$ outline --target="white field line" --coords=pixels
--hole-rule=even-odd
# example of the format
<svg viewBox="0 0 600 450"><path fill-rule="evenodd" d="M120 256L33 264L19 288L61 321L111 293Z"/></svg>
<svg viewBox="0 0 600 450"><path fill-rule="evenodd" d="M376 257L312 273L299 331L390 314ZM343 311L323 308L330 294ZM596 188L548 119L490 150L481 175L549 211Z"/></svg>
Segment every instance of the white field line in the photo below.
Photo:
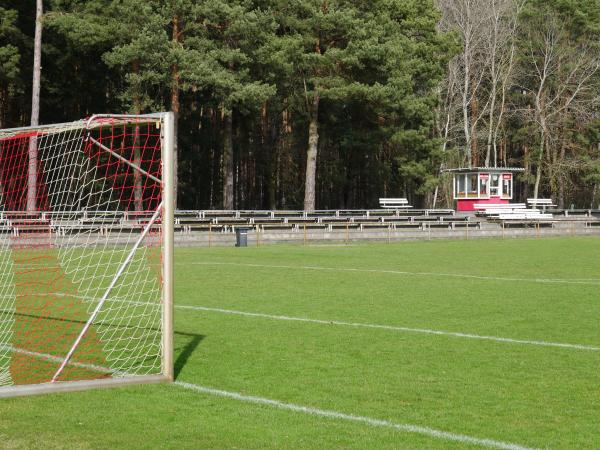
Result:
<svg viewBox="0 0 600 450"><path fill-rule="evenodd" d="M183 388L197 392L244 402L269 406L284 410L299 412L310 415L360 423L375 427L391 428L404 432L423 435L437 439L481 446L487 448L514 450L535 450L530 448L510 443L488 439L477 438L466 435L458 434L415 425L395 423L390 421L383 420L309 407L258 397L242 395L238 393L209 388L177 380L174 384ZM47 354L29 351L9 346L0 346L3 348L21 354L55 362L62 362L62 358ZM100 366L69 361L69 365L88 369L102 373L115 373L111 369Z"/></svg>
<svg viewBox="0 0 600 450"><path fill-rule="evenodd" d="M434 276L460 278L493 281L507 281L522 282L563 284L578 284L600 286L600 279L594 278L575 278L571 279L555 278L534 278L512 277L503 277L479 275L449 273L437 272L416 272L381 269L347 268L343 268L311 266L273 265L227 262L198 262L180 263L176 262L175 266L204 265L226 265L246 267L265 268L291 269L312 270L337 271L376 273L415 276ZM40 269L55 270L63 268L59 266L45 266L42 264L32 264L25 266L20 266L16 265L20 270L27 269ZM160 266L160 264L149 264L155 266Z"/></svg>
<svg viewBox="0 0 600 450"><path fill-rule="evenodd" d="M480 438L438 430L433 428L395 422L322 409L283 402L266 398L244 395L239 393L210 388L176 380L174 384L183 388L197 392L248 403L269 406L277 409L291 411L316 416L359 423L373 427L389 428L407 433L417 434L445 441L450 441L479 446L487 448L510 450L531 450L533 449L512 443Z"/></svg>
<svg viewBox="0 0 600 450"><path fill-rule="evenodd" d="M41 353L27 350L8 345L0 345L0 349L27 356L58 363L62 363L65 358L45 353ZM93 371L101 373L124 375L124 374L106 367L85 363L81 363L74 361L70 361L69 366L87 369Z"/></svg>
<svg viewBox="0 0 600 450"><path fill-rule="evenodd" d="M314 266L274 265L228 262L191 262L180 265L229 266L261 268L301 270L330 271L364 273L386 274L410 276L435 277L444 277L492 281L527 282L533 283L556 284L571 284L600 286L600 279L568 279L534 278L504 277L436 272L419 272L403 271L380 269L349 268Z"/></svg>
<svg viewBox="0 0 600 450"><path fill-rule="evenodd" d="M600 347L579 344L561 343L533 340L526 340L474 334L427 329L376 324L338 321L334 320L324 320L278 315L273 315L225 309L204 307L200 306L176 305L175 308L182 309L202 311L274 320L319 324L324 325L332 325L348 327L377 329L411 333L416 333L454 337L490 341L513 344L519 344L568 349L595 351L600 351Z"/></svg>
<svg viewBox="0 0 600 450"><path fill-rule="evenodd" d="M529 345L544 347L591 351L600 351L600 347L590 345L519 339L494 336L480 335L470 333L454 332L439 330L388 325L366 323L316 319L259 313L209 307L186 305L174 305L175 309L180 309L202 311L241 316L267 319L293 322L310 323L324 325L330 325L359 328L377 329L400 332L445 336L512 344ZM78 296L70 294L49 294L47 295L71 297L89 301L97 301L97 299ZM156 304L148 302L143 302L127 301L127 303L134 304L140 306L157 306ZM0 309L0 313L14 313L12 311ZM125 302L124 300L114 299L113 302Z"/></svg>

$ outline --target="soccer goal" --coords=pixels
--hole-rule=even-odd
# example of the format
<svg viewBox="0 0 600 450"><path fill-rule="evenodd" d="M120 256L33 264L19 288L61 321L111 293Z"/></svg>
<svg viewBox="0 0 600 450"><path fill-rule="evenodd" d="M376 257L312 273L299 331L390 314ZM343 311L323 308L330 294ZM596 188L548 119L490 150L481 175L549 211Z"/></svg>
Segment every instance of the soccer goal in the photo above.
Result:
<svg viewBox="0 0 600 450"><path fill-rule="evenodd" d="M174 121L172 112L147 115L97 115L77 122L28 128L0 130L0 397L172 380L173 205L174 201L173 172Z"/></svg>

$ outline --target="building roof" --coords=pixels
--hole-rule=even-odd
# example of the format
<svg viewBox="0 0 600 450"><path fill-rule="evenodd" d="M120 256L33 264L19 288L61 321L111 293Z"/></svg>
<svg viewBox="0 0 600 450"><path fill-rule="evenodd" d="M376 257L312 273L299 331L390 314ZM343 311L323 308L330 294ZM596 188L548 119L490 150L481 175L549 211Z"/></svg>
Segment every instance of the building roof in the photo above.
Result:
<svg viewBox="0 0 600 450"><path fill-rule="evenodd" d="M509 167L472 167L468 168L462 168L444 169L444 172L457 173L467 173L486 172L494 173L517 172L523 172L525 168Z"/></svg>

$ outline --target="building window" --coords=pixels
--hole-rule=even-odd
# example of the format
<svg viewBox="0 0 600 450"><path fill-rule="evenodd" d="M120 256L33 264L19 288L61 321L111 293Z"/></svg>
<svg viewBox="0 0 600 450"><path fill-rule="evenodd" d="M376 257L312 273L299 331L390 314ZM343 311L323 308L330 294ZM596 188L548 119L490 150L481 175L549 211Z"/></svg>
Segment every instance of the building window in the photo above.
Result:
<svg viewBox="0 0 600 450"><path fill-rule="evenodd" d="M467 198L466 189L467 182L466 175L459 174L455 176L456 183L455 190L456 194L456 198Z"/></svg>
<svg viewBox="0 0 600 450"><path fill-rule="evenodd" d="M489 197L488 183L489 181L489 174L480 174L479 185L479 197L481 198L485 198Z"/></svg>
<svg viewBox="0 0 600 450"><path fill-rule="evenodd" d="M513 195L513 185L512 174L503 174L502 177L502 197L506 199L512 199Z"/></svg>
<svg viewBox="0 0 600 450"><path fill-rule="evenodd" d="M490 185L489 184L490 190L490 196L495 197L501 196L500 195L500 174L491 174Z"/></svg>
<svg viewBox="0 0 600 450"><path fill-rule="evenodd" d="M471 198L478 198L478 174L469 174L467 175L468 187L468 197Z"/></svg>

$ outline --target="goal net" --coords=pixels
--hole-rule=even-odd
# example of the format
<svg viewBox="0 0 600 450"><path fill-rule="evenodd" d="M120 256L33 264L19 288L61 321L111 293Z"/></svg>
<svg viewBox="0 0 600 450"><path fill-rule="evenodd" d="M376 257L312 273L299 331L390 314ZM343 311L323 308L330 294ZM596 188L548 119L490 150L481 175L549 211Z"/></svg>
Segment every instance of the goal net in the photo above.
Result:
<svg viewBox="0 0 600 450"><path fill-rule="evenodd" d="M172 296L173 200L172 175L173 117L170 112L144 116L96 116L72 123L0 131L0 396L5 396L115 384L157 381L172 379Z"/></svg>

